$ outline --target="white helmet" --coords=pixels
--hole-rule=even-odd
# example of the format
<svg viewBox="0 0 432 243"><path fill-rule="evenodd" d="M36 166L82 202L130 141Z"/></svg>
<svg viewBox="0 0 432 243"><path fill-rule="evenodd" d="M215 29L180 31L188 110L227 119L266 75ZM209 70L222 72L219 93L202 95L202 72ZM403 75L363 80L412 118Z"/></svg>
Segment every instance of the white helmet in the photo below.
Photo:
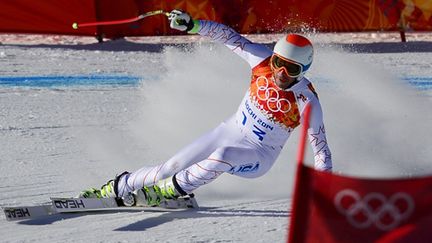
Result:
<svg viewBox="0 0 432 243"><path fill-rule="evenodd" d="M313 48L312 44L309 39L301 35L297 34L288 34L277 42L274 48L274 54L285 59L287 59L301 66L300 75L302 76L310 67L312 63L313 59Z"/></svg>

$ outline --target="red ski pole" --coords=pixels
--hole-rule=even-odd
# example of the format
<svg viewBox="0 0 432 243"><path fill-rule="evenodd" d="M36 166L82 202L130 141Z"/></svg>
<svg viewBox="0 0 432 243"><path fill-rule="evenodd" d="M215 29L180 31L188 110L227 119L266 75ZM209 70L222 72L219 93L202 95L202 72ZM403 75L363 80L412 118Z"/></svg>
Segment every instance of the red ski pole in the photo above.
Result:
<svg viewBox="0 0 432 243"><path fill-rule="evenodd" d="M138 21L146 17L162 14L169 16L169 13L162 10L153 10L155 11L150 11L133 18L119 20L107 21L92 22L84 23L73 23L72 26L73 29L77 29L80 27L100 26L101 25L112 25L129 23L133 22Z"/></svg>

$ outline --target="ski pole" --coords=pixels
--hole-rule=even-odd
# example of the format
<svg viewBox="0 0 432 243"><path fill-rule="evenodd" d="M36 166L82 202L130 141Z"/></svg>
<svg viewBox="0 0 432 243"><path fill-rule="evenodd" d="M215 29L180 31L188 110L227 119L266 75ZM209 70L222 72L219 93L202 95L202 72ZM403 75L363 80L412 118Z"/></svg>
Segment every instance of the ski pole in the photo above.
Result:
<svg viewBox="0 0 432 243"><path fill-rule="evenodd" d="M100 26L101 25L112 25L129 23L133 22L138 21L146 17L162 14L168 16L169 16L169 13L162 10L153 10L155 11L150 11L133 18L119 20L107 21L92 22L84 23L73 23L72 26L73 29L77 29L80 27Z"/></svg>

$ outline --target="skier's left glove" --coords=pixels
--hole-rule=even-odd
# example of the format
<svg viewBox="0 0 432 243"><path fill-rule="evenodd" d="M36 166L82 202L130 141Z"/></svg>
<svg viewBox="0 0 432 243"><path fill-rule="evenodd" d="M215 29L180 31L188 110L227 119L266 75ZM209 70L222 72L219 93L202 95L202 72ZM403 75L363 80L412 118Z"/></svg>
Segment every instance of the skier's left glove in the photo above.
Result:
<svg viewBox="0 0 432 243"><path fill-rule="evenodd" d="M170 22L170 27L177 30L183 31L187 31L191 34L191 30L195 28L195 22L188 13L184 12L180 10L172 10L169 14L168 18Z"/></svg>

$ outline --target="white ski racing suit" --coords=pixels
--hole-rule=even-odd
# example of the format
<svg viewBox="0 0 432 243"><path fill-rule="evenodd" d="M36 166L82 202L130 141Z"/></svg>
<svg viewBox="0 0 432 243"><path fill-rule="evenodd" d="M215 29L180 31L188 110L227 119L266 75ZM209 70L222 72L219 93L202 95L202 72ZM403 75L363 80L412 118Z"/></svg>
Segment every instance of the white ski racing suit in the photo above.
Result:
<svg viewBox="0 0 432 243"><path fill-rule="evenodd" d="M321 108L317 94L308 79L302 77L297 84L286 90L281 90L274 82L270 65L270 58L273 52L264 45L253 43L230 28L222 24L204 20L200 20L198 34L209 37L216 42L222 43L249 63L252 70L252 76L249 87L236 113L213 130L181 150L165 163L152 167L144 167L133 173L127 174L120 179L118 188L119 196L127 193L156 183L175 174L178 184L185 192L189 193L201 186L210 182L223 173L227 173L248 178L258 177L266 173L274 163L291 133L302 121L301 115L307 103L312 103L310 127L308 131L309 141L314 154L315 168L319 170L331 171L332 167L331 154L327 143Z"/></svg>

